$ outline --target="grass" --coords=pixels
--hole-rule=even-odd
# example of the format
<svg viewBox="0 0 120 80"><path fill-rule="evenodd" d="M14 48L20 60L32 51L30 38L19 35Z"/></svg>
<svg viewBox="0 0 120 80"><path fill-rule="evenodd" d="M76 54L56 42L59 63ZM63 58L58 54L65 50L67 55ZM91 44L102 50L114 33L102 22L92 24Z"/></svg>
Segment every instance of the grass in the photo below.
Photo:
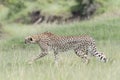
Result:
<svg viewBox="0 0 120 80"><path fill-rule="evenodd" d="M25 25L21 24L9 23L6 24L5 22L2 24L3 28L6 33L4 38L0 36L0 80L119 80L120 78L119 73L120 75L120 63L119 65L120 59L120 49L119 51L120 45L119 46L120 40L120 20L119 16L120 12L118 8L119 8L119 0L116 2L112 0L108 0L111 4L111 5L107 3L106 7L108 10L104 14L97 16L92 19L84 21L78 22L74 22L67 24L59 24L61 25L53 24L47 24L43 23L39 25ZM34 44L29 45L25 45L24 42L24 38L29 35L40 33L44 32L45 31L49 31L59 35L75 35L88 34L95 38L98 49L99 50L105 53L108 58L109 58L109 62L108 63L104 63L100 62L93 57L91 58L91 62L87 65L83 63L82 62L80 58L75 55L73 51L64 52L64 53L59 55L60 59L58 66L54 64L54 59L53 52L50 52L50 54L43 58L37 61L31 65L28 65L26 61L30 59L31 57L40 53L39 46ZM5 18L4 13L0 13L1 14L0 16ZM108 6L112 6L112 8L109 7L109 10ZM7 8L6 11L7 13Z"/></svg>
<svg viewBox="0 0 120 80"><path fill-rule="evenodd" d="M50 16L54 15L66 17L66 18L72 16L71 11L72 7L74 10L74 7L79 5L80 4L79 2L81 1L77 0L58 0L60 1L56 0L58 1L54 0L43 0L45 1L39 0L30 0L22 1L24 0L19 0L15 1L17 0L9 1L9 0L4 2L7 2L5 3L10 2L14 4L14 5L11 5L13 7L10 7L10 5L10 4L6 6L5 6L1 4L0 5L0 19L2 23L4 19L5 21L9 22L13 22L17 20L22 18L23 20L24 18L24 22L27 23L29 22L30 18L28 17L30 13L34 12L32 11L36 11L40 10L42 15L46 15L47 16L52 15ZM94 0L97 2L101 5L101 7L97 9L96 14L96 15L107 12L113 12L115 10L119 10L120 4L119 5L120 1L119 0L113 1L115 0ZM15 5L14 3L15 3L17 4ZM15 6L17 5L18 5L20 6ZM20 7L21 5L21 9ZM21 2L23 3L20 3ZM15 13L17 14L14 14Z"/></svg>
<svg viewBox="0 0 120 80"><path fill-rule="evenodd" d="M98 48L102 51L104 51L106 54L110 59L111 60L107 63L102 63L93 58L91 60L90 64L87 65L81 62L80 58L75 55L74 54L72 51L66 52L66 54L60 54L60 61L58 66L54 65L53 53L52 55L52 53L45 57L36 62L31 65L29 65L25 62L33 55L36 55L38 52L39 51L37 46L33 45L22 47L16 46L16 47L11 45L11 47L1 47L0 60L1 61L0 68L0 80L8 80L6 79L13 80L51 80L65 80L67 79L72 80L76 80L80 79L87 80L91 79L94 80L119 80L119 72L120 68L119 61L120 56L119 51L119 45L111 43L112 42L106 42L106 44L99 44Z"/></svg>
<svg viewBox="0 0 120 80"><path fill-rule="evenodd" d="M8 24L10 25L3 24L4 26L4 31L8 33L8 37L4 38L5 39L0 40L0 62L1 60L0 69L0 80L8 80L6 79L13 80L68 80L66 79L73 80L80 80L78 79L85 80L119 80L120 78L119 73L120 75L120 67L119 62L120 62L119 58L120 58L119 50L120 44L119 46L120 40L120 35L119 37L120 31L119 33L120 27L120 22L119 24L120 18L116 17L109 17L108 19L104 19L100 17L95 17L95 18L88 21L78 22L74 22L71 24L63 24L59 25L55 24L46 24L44 23L40 25L32 25L12 24ZM73 51L66 52L62 54L60 54L60 60L58 65L57 67L54 63L54 57L52 52L47 56L37 61L31 65L28 65L26 61L30 59L33 55L37 55L40 51L38 46L33 44L29 45L25 45L24 42L24 37L32 34L44 32L45 31L50 31L60 35L73 35L88 34L95 38L97 43L98 50L105 52L105 53L109 59L109 63L102 63L95 59L96 58L91 58L91 60L90 64L86 65L87 64L82 63L81 59L75 55Z"/></svg>

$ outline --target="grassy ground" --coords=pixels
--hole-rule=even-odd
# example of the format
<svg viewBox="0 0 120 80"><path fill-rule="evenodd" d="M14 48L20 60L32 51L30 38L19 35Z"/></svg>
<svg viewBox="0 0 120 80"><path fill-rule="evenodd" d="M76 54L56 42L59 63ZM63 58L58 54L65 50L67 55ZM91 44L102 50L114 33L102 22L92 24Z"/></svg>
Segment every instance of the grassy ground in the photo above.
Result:
<svg viewBox="0 0 120 80"><path fill-rule="evenodd" d="M120 42L120 35L119 37L120 31L119 33L120 27L120 18L116 15L114 18L109 15L105 16L105 14L100 16L102 17L97 17L93 19L88 21L78 22L74 22L71 24L63 24L59 25L55 24L50 24L32 25L28 25L14 24L4 25L4 30L8 33L8 37L4 38L5 39L0 40L0 63L1 61L0 68L0 80L50 80L81 80L119 80L120 78L119 73L120 75L120 64L119 66L120 58L119 50L120 46L119 44ZM31 57L39 53L39 47L36 45L25 45L24 42L24 37L32 34L44 32L45 31L50 31L60 35L73 35L88 34L95 38L97 43L98 49L99 50L105 52L105 53L109 59L109 63L102 63L98 61L94 58L92 58L90 64L87 65L81 62L81 59L75 55L73 51L65 52L65 54L60 54L60 61L58 66L57 67L54 63L54 59L52 51L48 56L47 56L32 64L33 65L29 65L25 62ZM106 19L105 17L109 17L109 18Z"/></svg>
<svg viewBox="0 0 120 80"><path fill-rule="evenodd" d="M69 24L63 24L59 25L55 24L45 24L45 23L38 25L28 25L4 23L2 24L3 28L6 33L5 37L0 37L0 80L119 80L120 78L120 58L120 49L119 51L120 45L120 21L119 14L120 16L119 5L119 0L113 1L115 0L106 0L110 2L105 4L107 4L105 8L109 10L105 13L97 17L97 16L90 20L89 21L73 22ZM37 61L31 65L28 65L26 61L28 60L34 55L38 54L40 51L38 46L34 44L28 45L24 44L24 37L32 34L44 32L45 31L49 31L59 35L73 35L88 34L95 38L97 44L98 50L104 52L109 59L109 63L104 63L100 62L94 58L92 56L91 61L88 65L87 65L83 63L82 62L80 58L75 55L73 51L69 51L62 54L60 54L60 61L57 67L54 63L53 51L47 56ZM0 15L1 19L3 15ZM0 13L1 14L5 15L3 14L5 13ZM108 6L112 6L110 7L108 8Z"/></svg>

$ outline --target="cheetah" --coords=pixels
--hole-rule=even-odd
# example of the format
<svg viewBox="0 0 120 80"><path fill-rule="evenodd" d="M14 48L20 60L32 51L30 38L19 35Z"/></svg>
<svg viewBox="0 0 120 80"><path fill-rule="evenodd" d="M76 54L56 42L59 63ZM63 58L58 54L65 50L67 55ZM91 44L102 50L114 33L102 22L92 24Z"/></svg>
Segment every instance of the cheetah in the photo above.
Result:
<svg viewBox="0 0 120 80"><path fill-rule="evenodd" d="M59 52L64 52L69 50L73 50L77 56L81 57L82 61L88 63L89 61L89 60L88 56L92 56L90 55L97 57L100 61L105 62L107 62L107 59L105 55L101 52L97 51L95 41L93 38L87 35L71 36L61 36L54 34L50 32L44 32L40 34L36 34L26 37L25 39L25 43L28 44L35 43L39 45L41 49L41 53L34 57L29 61L30 64L39 59L40 58L41 58L47 55L49 50L53 50L54 52L55 62L56 64L58 60L58 56Z"/></svg>

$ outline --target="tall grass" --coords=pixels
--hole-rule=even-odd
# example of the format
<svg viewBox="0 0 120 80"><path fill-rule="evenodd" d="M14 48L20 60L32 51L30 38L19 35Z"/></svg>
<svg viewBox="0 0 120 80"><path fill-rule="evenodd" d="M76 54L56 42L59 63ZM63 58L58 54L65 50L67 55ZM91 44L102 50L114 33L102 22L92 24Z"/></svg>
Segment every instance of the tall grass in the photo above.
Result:
<svg viewBox="0 0 120 80"><path fill-rule="evenodd" d="M73 51L65 52L64 54L60 54L60 60L58 66L54 64L54 59L52 52L50 52L50 54L36 62L31 65L28 65L26 61L31 57L39 53L38 46L33 45L31 46L20 47L16 46L16 47L11 45L11 47L7 47L4 45L0 47L1 52L0 55L0 62L1 60L0 69L0 80L8 80L6 79L13 80L52 80L67 80L65 79L74 80L82 79L85 80L91 80L89 79L96 80L119 80L119 69L120 71L119 58L120 58L119 49L120 45L109 42L107 42L104 44L99 44L98 47L101 51L105 52L108 58L110 58L108 63L102 63L98 61L94 58L91 58L91 62L87 65L81 62L81 59L75 55ZM101 42L103 43L105 42ZM15 44L14 42L13 44Z"/></svg>
<svg viewBox="0 0 120 80"><path fill-rule="evenodd" d="M7 37L5 36L2 40L2 37L0 37L0 80L119 80L120 78L120 58L120 49L119 51L120 45L119 46L120 40L120 20L119 16L120 12L118 8L119 6L119 0L116 1L112 0L106 0L112 3L111 7L113 8L107 7L110 5L106 5L105 10L106 8L108 9L109 8L109 11L98 17L94 17L94 19L78 22L74 22L67 24L59 24L61 25L53 24L45 24L45 23L38 25L33 25L13 24L8 23L10 24L3 23L3 28L7 35ZM57 66L54 63L54 57L53 52L52 52L43 58L30 65L27 64L27 60L28 60L34 55L36 55L41 52L38 45L33 44L29 45L25 45L24 42L24 38L29 35L40 33L44 32L45 31L49 31L59 35L76 35L87 34L95 38L97 47L98 49L99 50L105 53L109 60L107 63L102 63L95 59L97 58L91 57L91 62L87 65L83 63L82 62L80 58L75 55L73 51L70 51L59 54L60 60ZM1 13L0 17L5 14ZM113 9L117 9L117 11L115 10ZM37 0L40 1L42 0Z"/></svg>
<svg viewBox="0 0 120 80"><path fill-rule="evenodd" d="M99 18L95 18L89 21L78 22L74 22L70 24L63 24L59 25L55 24L50 24L32 25L28 25L14 24L4 25L4 30L8 33L9 37L6 38L1 40L0 41L0 80L50 80L119 80L120 78L119 73L120 75L120 67L119 62L120 62L119 58L120 58L119 50L120 44L119 46L120 40L120 35L119 37L120 31L119 33L120 27L120 22L119 24L120 18L116 17L111 17L107 19ZM47 56L37 61L31 65L28 65L26 61L30 59L33 55L37 55L40 51L38 45L33 44L31 45L25 45L24 42L24 37L30 35L37 33L41 33L45 31L49 31L59 35L75 35L88 34L95 38L95 39L97 43L98 50L104 52L109 59L109 62L105 63L100 62L94 58L92 56L91 61L88 65L87 65L83 63L82 62L80 58L75 55L73 51L69 51L59 55L60 56L60 60L58 66L54 64L54 59L53 52L52 52Z"/></svg>

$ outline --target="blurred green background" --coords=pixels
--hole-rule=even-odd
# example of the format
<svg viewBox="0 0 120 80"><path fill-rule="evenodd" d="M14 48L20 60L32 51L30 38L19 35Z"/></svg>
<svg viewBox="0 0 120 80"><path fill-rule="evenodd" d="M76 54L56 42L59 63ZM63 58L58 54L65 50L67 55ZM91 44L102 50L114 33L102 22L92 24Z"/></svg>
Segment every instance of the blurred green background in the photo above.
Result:
<svg viewBox="0 0 120 80"><path fill-rule="evenodd" d="M119 66L120 60L120 49L119 51L120 45L120 0L0 0L0 80L56 80L110 80L119 80L120 78L120 64ZM64 54L60 54L60 61L57 67L54 63L53 51L47 56L37 61L31 65L28 65L26 61L30 59L32 56L36 55L41 52L40 51L39 46L34 44L29 45L25 45L24 42L24 38L29 35L45 32L46 31L52 32L58 35L76 35L87 34L91 36L96 40L97 49L105 53L109 60L107 63L104 63L100 62L94 58L91 58L91 62L87 65L83 63L82 62L80 58L75 55L73 51L69 51Z"/></svg>

